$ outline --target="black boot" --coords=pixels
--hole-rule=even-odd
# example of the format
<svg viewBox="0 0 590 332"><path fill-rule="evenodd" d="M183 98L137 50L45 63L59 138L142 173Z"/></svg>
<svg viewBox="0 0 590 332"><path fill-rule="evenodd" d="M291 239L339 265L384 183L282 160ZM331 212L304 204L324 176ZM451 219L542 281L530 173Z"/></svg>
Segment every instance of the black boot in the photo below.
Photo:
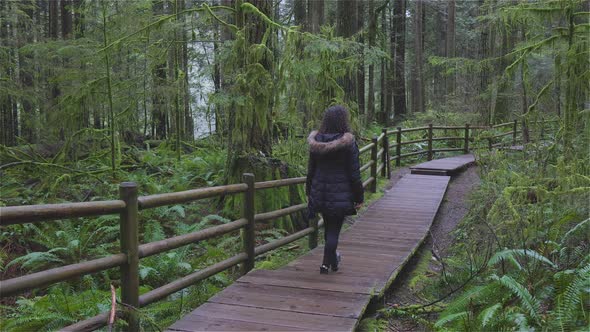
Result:
<svg viewBox="0 0 590 332"><path fill-rule="evenodd" d="M320 270L320 274L328 274L329 270L329 267L326 265L321 265Z"/></svg>
<svg viewBox="0 0 590 332"><path fill-rule="evenodd" d="M337 272L339 268L339 264L341 260L341 255L338 251L336 254L336 264L333 264L331 267L333 272Z"/></svg>

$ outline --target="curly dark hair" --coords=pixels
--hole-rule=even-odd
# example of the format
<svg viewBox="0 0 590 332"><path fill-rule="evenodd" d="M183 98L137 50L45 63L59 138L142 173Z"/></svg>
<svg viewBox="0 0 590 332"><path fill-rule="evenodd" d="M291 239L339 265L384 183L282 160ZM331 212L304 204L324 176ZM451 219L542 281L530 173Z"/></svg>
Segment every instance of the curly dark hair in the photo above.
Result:
<svg viewBox="0 0 590 332"><path fill-rule="evenodd" d="M347 109L343 106L339 105L335 105L330 107L324 112L323 119L321 125L319 129L319 133L326 134L333 133L331 134L351 132L349 121L349 113Z"/></svg>

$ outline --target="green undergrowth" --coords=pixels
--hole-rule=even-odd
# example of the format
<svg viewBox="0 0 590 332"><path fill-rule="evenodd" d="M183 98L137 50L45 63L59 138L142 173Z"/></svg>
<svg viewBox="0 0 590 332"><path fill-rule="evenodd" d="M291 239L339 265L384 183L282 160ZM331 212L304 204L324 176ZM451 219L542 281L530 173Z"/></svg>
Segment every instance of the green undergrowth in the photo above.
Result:
<svg viewBox="0 0 590 332"><path fill-rule="evenodd" d="M455 239L448 256L433 262L427 270L417 268L410 281L417 287L410 287L420 302L400 307L388 307L381 310L377 316L391 321L406 319L426 330L447 331L584 331L590 326L590 236L590 205L590 170L588 166L588 151L584 147L585 136L581 135L573 158L566 159L560 144L528 144L523 152L505 152L497 151L478 154L482 183L470 196L470 211L454 232Z"/></svg>
<svg viewBox="0 0 590 332"><path fill-rule="evenodd" d="M109 173L108 156L99 150L88 155L69 147L63 148L51 159L38 153L34 149L2 148L0 155L6 180L0 184L2 192L1 206L116 199L119 182L130 181L138 183L140 195L178 191L223 184L226 151L213 140L204 140L188 147L179 162L176 158L176 152L165 141L156 148L144 149L133 147L123 148L119 161L119 168L114 177ZM7 226L0 235L0 256L2 280L51 268L77 263L118 253L119 249L119 220L117 215ZM106 311L110 309L110 284L119 291L119 269L111 269L3 300L1 308L2 329L9 331L54 330ZM226 235L145 258L140 261L140 284L144 293L237 254L242 251L239 231ZM228 212L217 198L140 211L140 243L147 243L231 222L237 215ZM168 326L228 285L240 275L238 267L220 273L140 310L143 329L156 330ZM305 139L279 141L274 150L289 166L295 176L305 174L307 154ZM268 269L281 267L307 251L307 237L258 258L256 267ZM257 245L268 243L307 226L303 223L289 224L279 221L257 227ZM289 187L267 190L257 196L257 201L274 200L274 209L288 207ZM367 194L367 202L379 198L387 182L380 178L378 194ZM298 195L303 196L303 186L293 187ZM123 322L119 320L117 328L125 330ZM32 162L18 164L25 157ZM258 212L265 212L265 207L258 206ZM321 232L319 239L320 245L324 237Z"/></svg>
<svg viewBox="0 0 590 332"><path fill-rule="evenodd" d="M132 146L122 146L117 161L118 168L115 174L110 174L109 151L98 142L93 147L92 153L88 153L85 145L65 144L51 155L39 146L2 147L0 158L5 181L0 184L2 194L0 205L5 206L116 199L119 182L130 181L138 183L139 195L146 195L223 185L226 152L215 139L211 137L192 144L185 143L182 156L179 161L174 146L165 141L156 147L146 149ZM97 217L8 226L0 234L0 260L4 279L115 254L119 251L119 216ZM6 299L2 303L1 313L4 330L50 330L76 322L110 309L110 284L119 289L119 269L111 269ZM142 259L140 263L140 280L142 292L146 292L235 255L242 250L239 231L230 234ZM217 198L140 211L140 243L147 243L227 223L239 217L239 211L231 210ZM239 274L239 269L235 268L218 274L141 310L143 328L150 330L167 326L231 283ZM307 148L305 138L277 140L273 150L276 158L289 167L288 176L300 176L306 173ZM257 194L257 212L264 212L296 204L304 197L303 186L265 190ZM308 251L306 237L258 258L256 268L277 269ZM257 245L268 243L307 226L296 218L288 217L257 227ZM390 182L379 176L376 194L367 191L364 209L373 201L381 197ZM357 137L360 147L368 143L362 138L380 134L381 128L371 126ZM422 162L421 158L404 160L404 164ZM371 157L369 152L361 157L363 164ZM92 144L92 133L87 133L86 140ZM370 173L369 169L363 173L363 179L367 179ZM323 234L319 234L319 243L323 243ZM392 173L396 170L392 162Z"/></svg>

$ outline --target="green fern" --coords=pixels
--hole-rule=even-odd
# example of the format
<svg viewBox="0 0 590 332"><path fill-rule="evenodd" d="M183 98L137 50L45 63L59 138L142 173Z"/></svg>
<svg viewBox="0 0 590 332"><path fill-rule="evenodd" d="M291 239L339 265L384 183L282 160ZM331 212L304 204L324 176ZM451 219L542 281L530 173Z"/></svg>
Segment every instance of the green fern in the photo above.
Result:
<svg viewBox="0 0 590 332"><path fill-rule="evenodd" d="M490 258L488 265L492 266L502 261L503 260L507 260L511 262L516 266L519 271L523 268L518 262L515 257L522 257L531 258L546 264L553 268L557 268L555 264L545 257L538 253L533 250L527 249L506 249L496 253Z"/></svg>
<svg viewBox="0 0 590 332"><path fill-rule="evenodd" d="M470 315L468 311L460 311L462 312L454 313L449 315L445 315L438 319L436 323L434 325L435 328L441 328L448 324L449 323L459 320L465 321L468 320Z"/></svg>
<svg viewBox="0 0 590 332"><path fill-rule="evenodd" d="M489 326L487 325L493 326L493 322L498 310L502 308L502 304L501 303L497 303L483 310L482 311L478 317L478 318L481 322L481 326L485 327Z"/></svg>
<svg viewBox="0 0 590 332"><path fill-rule="evenodd" d="M499 278L496 276L492 276L502 285L508 289L519 299L530 316L532 318L536 321L540 320L539 319L540 304L537 299L534 298L527 289L514 279L507 275L505 275Z"/></svg>

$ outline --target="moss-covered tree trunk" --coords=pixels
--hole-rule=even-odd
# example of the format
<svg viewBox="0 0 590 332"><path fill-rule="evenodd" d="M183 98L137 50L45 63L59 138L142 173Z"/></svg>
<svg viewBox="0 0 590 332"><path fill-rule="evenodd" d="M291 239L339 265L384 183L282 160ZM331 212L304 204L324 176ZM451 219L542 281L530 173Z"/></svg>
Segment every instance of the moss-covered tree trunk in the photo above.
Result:
<svg viewBox="0 0 590 332"><path fill-rule="evenodd" d="M393 101L394 113L396 118L405 116L407 112L406 108L405 55L406 0L397 0L394 2L393 17L393 29L392 34L394 37L392 47L394 47L393 54L393 63L395 67L393 74Z"/></svg>
<svg viewBox="0 0 590 332"><path fill-rule="evenodd" d="M226 183L241 183L243 173L254 173L256 182L294 176L283 162L272 158L272 131L273 127L272 106L274 85L273 78L274 62L269 27L263 16L272 17L273 9L271 0L249 1L256 9L238 0L234 2L236 10L235 21L236 30L233 50L236 52L235 63L226 65L234 67L234 72L227 75L231 85L229 88L233 101L229 111L227 124L228 136L228 143L226 169ZM279 209L285 201L300 202L299 195L292 197L289 188L264 190L257 193L257 211L261 212ZM229 214L240 213L241 195L226 198L225 207ZM278 226L289 230L293 229L293 223L286 219Z"/></svg>

